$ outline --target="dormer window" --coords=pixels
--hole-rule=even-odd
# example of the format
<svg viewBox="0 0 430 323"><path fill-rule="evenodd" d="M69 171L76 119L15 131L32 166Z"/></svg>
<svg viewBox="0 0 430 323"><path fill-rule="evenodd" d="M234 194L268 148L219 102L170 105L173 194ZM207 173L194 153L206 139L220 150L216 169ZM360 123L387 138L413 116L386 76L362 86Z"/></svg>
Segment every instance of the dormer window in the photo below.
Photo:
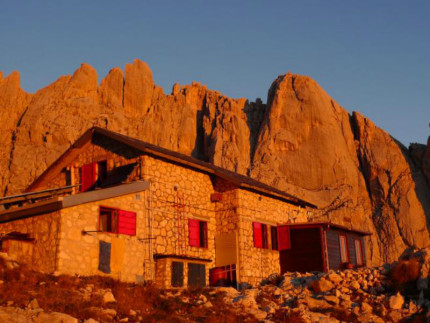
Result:
<svg viewBox="0 0 430 323"><path fill-rule="evenodd" d="M80 169L80 182L81 184L80 191L83 192L94 189L96 186L100 186L101 183L106 179L107 175L107 161L101 161L101 162L85 164Z"/></svg>
<svg viewBox="0 0 430 323"><path fill-rule="evenodd" d="M105 160L97 163L97 186L101 186L100 185L107 177L107 161Z"/></svg>

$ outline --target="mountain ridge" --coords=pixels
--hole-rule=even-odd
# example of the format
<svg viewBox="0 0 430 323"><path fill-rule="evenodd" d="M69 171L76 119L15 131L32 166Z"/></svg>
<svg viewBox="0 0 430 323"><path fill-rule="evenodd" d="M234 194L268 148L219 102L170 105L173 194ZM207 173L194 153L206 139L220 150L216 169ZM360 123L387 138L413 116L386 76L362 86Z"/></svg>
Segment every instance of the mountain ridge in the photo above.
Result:
<svg viewBox="0 0 430 323"><path fill-rule="evenodd" d="M419 150L411 146L409 150L370 120L355 111L351 115L334 100L310 77L288 73L277 78L269 88L267 105L260 100L252 102L244 98L232 99L197 83L183 86L174 83L171 94L164 94L163 89L154 83L151 68L141 60L125 65L125 70L115 67L99 83L96 69L84 63L71 75L59 77L56 81L32 94L27 93L19 87L19 72L14 72L4 79L0 72L0 119L3 123L0 141L3 148L0 157L0 191L3 196L21 192L86 130L94 125L105 128L210 162L216 165L253 178L277 188L309 199L320 207L314 220L326 220L372 232L368 250L373 264L394 261L409 246L426 247L430 245L428 223L430 204L430 142Z"/></svg>

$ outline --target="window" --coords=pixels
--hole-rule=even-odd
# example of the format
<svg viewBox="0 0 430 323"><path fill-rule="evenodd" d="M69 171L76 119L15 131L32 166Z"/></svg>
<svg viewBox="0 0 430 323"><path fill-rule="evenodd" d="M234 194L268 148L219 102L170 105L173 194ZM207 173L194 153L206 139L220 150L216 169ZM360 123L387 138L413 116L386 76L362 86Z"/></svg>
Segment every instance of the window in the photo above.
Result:
<svg viewBox="0 0 430 323"><path fill-rule="evenodd" d="M130 235L132 236L136 235L136 213L117 209L104 207L100 207L99 222L99 231L106 232L122 234Z"/></svg>
<svg viewBox="0 0 430 323"><path fill-rule="evenodd" d="M106 161L102 161L97 163L97 186L100 186L102 182L106 179L107 175L107 163Z"/></svg>
<svg viewBox="0 0 430 323"><path fill-rule="evenodd" d="M100 208L99 225L99 231L114 233L117 233L118 229L118 221L117 210L115 209L102 207Z"/></svg>
<svg viewBox="0 0 430 323"><path fill-rule="evenodd" d="M188 263L188 286L191 287L203 287L206 285L205 270L205 265L203 264L192 263Z"/></svg>
<svg viewBox="0 0 430 323"><path fill-rule="evenodd" d="M72 184L72 172L70 168L68 168L64 170L65 176L66 187L67 186L71 186Z"/></svg>
<svg viewBox="0 0 430 323"><path fill-rule="evenodd" d="M340 251L341 263L345 263L349 261L348 257L347 242L347 237L344 235L339 235Z"/></svg>
<svg viewBox="0 0 430 323"><path fill-rule="evenodd" d="M354 239L355 247L356 261L358 266L364 265L363 258L362 241L358 239L356 239L355 241Z"/></svg>
<svg viewBox="0 0 430 323"><path fill-rule="evenodd" d="M202 221L194 219L189 219L189 245L191 246L202 247L207 248L208 244L207 223L206 221Z"/></svg>
<svg viewBox="0 0 430 323"><path fill-rule="evenodd" d="M272 250L278 250L278 236L277 227L273 226L271 226L271 246Z"/></svg>
<svg viewBox="0 0 430 323"><path fill-rule="evenodd" d="M184 276L183 274L184 270L184 266L183 262L174 262L173 260L171 268L172 273L171 278L171 286L174 287L183 287L183 282Z"/></svg>
<svg viewBox="0 0 430 323"><path fill-rule="evenodd" d="M268 247L268 235L267 226L268 225L257 222L253 222L253 230L254 242L254 246L258 248L262 248L267 249Z"/></svg>

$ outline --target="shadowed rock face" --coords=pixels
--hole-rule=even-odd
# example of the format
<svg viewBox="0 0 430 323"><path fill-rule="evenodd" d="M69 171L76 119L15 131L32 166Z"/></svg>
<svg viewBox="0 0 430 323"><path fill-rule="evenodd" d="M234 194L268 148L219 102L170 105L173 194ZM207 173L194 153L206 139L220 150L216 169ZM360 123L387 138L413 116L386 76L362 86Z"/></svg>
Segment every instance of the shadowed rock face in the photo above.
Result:
<svg viewBox="0 0 430 323"><path fill-rule="evenodd" d="M427 180L430 186L430 138L429 136L426 149L424 154L422 168Z"/></svg>
<svg viewBox="0 0 430 323"><path fill-rule="evenodd" d="M19 86L19 75L14 73L4 79L0 76L0 118L2 122L0 141L2 146L0 164L0 193L9 195L20 192L54 161L88 128L95 125L211 162L221 167L254 177L259 180L310 200L319 206L315 219L335 222L374 233L368 248L373 264L396 259L407 245L422 247L429 245L429 234L425 218L429 213L430 191L424 175L430 178L430 148L408 151L385 132L358 113L351 115L337 104L317 83L308 77L290 74L277 77L269 91L267 105L258 100L254 103L244 99L232 99L197 83L185 86L174 85L171 94L164 94L162 88L154 85L151 70L144 62L137 60L125 66L125 76L121 69L114 67L98 85L97 72L85 63L71 76L62 76L57 81L33 94L26 94Z"/></svg>

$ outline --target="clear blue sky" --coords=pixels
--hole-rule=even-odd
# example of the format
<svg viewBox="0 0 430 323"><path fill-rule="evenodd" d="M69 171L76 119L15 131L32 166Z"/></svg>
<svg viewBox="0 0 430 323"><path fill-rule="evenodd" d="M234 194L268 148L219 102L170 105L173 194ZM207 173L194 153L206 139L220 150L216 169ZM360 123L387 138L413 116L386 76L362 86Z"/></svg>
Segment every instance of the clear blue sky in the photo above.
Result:
<svg viewBox="0 0 430 323"><path fill-rule="evenodd" d="M49 84L61 75L70 74L84 61L97 68L100 80L114 66L122 67L136 57L146 61L152 69L156 83L169 92L173 83L188 84L195 79L231 97L262 98L265 102L270 84L279 75L288 71L311 76L337 101L346 109L360 111L406 145L410 142L426 142L429 133L430 105L430 1L343 1L320 0L310 1L161 1L73 1L20 1L0 0L0 70L7 75L13 70L20 70L22 87L31 92Z"/></svg>

